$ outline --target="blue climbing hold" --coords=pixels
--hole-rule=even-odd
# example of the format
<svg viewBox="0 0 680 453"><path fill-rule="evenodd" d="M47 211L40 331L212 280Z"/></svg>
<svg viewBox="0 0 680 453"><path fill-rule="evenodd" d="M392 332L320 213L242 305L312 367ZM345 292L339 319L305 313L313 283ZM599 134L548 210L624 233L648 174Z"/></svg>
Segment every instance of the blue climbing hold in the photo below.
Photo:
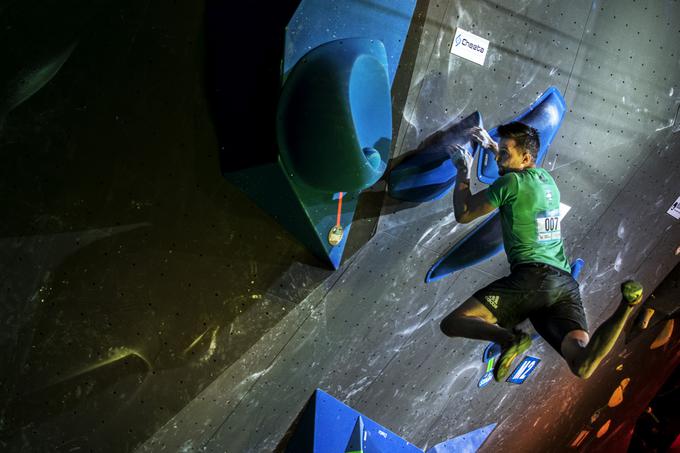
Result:
<svg viewBox="0 0 680 453"><path fill-rule="evenodd" d="M457 271L477 264L494 256L503 249L502 229L499 215L496 211L491 214L479 225L456 244L428 271L425 281L429 282L443 277ZM541 165L549 147L561 124L566 110L566 104L558 89L550 86L526 111L511 121L520 121L537 129L539 134L541 144L538 154L537 165ZM478 177L483 183L491 184L498 176L498 169L493 155L490 151L482 149L478 163ZM497 140L496 127L489 132L493 139Z"/></svg>
<svg viewBox="0 0 680 453"><path fill-rule="evenodd" d="M585 263L581 258L577 258L571 265L571 274L575 281L579 276L581 271Z"/></svg>
<svg viewBox="0 0 680 453"><path fill-rule="evenodd" d="M433 265L426 275L426 282L437 280L464 268L475 265L492 257L499 253L503 250L502 228L501 227L500 217L497 211L492 214L454 246L448 253Z"/></svg>
<svg viewBox="0 0 680 453"><path fill-rule="evenodd" d="M527 109L511 121L519 121L538 130L540 143L536 164L541 166L548 149L561 125L566 109L566 103L562 95L556 87L550 87ZM478 164L478 177L481 182L491 184L499 177L497 165L493 153L483 148ZM500 140L496 128L489 131L490 136L496 141Z"/></svg>
<svg viewBox="0 0 680 453"><path fill-rule="evenodd" d="M390 171L388 178L388 192L390 196L396 199L413 202L422 202L436 200L445 195L454 185L457 172L446 151L446 147L457 144L464 147L473 155L478 151L479 145L473 144L470 138L469 129L476 126L482 127L482 120L479 112L475 112L462 120L446 127L427 138L416 151L407 157Z"/></svg>

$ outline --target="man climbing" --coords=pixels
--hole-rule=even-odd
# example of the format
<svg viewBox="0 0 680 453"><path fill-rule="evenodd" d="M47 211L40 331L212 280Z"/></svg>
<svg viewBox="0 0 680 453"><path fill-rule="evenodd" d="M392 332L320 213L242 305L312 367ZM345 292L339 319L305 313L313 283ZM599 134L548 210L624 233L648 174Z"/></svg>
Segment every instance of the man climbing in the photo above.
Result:
<svg viewBox="0 0 680 453"><path fill-rule="evenodd" d="M511 268L511 274L494 282L477 292L442 320L440 329L448 336L494 341L502 347L494 369L494 376L497 381L504 380L509 373L513 360L529 348L532 337L514 327L528 317L538 333L564 358L572 372L579 377L588 378L614 345L634 307L642 301L642 286L634 281L626 281L621 286L623 298L618 308L590 337L577 283L571 276L569 263L565 255L560 230L560 193L551 175L544 169L534 166L540 144L537 130L517 121L498 127L500 142L496 143L483 128L474 128L471 133L473 139L495 154L500 176L491 186L473 195L470 190L472 156L463 148L457 145L448 150L458 171L454 191L454 211L457 222L467 223L498 208L500 212L504 246Z"/></svg>

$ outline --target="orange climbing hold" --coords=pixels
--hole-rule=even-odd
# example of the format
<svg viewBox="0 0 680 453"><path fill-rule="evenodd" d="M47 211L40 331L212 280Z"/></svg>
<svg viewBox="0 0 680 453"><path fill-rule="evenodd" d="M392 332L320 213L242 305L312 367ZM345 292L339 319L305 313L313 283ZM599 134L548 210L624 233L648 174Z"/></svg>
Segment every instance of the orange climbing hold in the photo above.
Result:
<svg viewBox="0 0 680 453"><path fill-rule="evenodd" d="M607 420L600 428L597 433L595 437L600 438L604 436L609 430L611 424L611 420Z"/></svg>
<svg viewBox="0 0 680 453"><path fill-rule="evenodd" d="M590 432L590 431L586 430L582 430L576 437L572 442L570 446L573 448L578 448L583 442L586 438Z"/></svg>
<svg viewBox="0 0 680 453"><path fill-rule="evenodd" d="M650 349L653 350L662 347L668 343L672 335L674 327L674 319L669 319L666 323L661 331L653 342L650 346Z"/></svg>
<svg viewBox="0 0 680 453"><path fill-rule="evenodd" d="M624 378L614 391L611 396L608 403L608 407L615 407L622 403L624 398L624 391L630 381L630 378Z"/></svg>

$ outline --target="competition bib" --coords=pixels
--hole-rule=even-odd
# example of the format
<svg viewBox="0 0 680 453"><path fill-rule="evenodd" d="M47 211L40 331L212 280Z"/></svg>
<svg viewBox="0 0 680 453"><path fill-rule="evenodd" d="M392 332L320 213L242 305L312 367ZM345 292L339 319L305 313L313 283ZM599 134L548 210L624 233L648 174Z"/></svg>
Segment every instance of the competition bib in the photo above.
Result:
<svg viewBox="0 0 680 453"><path fill-rule="evenodd" d="M560 226L560 214L559 209L556 210L546 211L538 213L536 218L537 234L537 242L542 243L561 239Z"/></svg>

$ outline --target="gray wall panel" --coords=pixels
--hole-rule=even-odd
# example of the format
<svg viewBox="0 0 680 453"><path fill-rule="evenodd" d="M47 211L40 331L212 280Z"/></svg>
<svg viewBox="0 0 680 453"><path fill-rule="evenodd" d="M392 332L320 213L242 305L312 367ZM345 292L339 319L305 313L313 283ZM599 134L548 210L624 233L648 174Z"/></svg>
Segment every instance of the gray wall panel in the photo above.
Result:
<svg viewBox="0 0 680 453"><path fill-rule="evenodd" d="M409 333L426 319L434 303L440 301L447 290L447 282L434 285L423 292L420 278L434 254L427 251L401 258L399 241L388 235L378 235L372 240L372 246L358 253L356 263L348 269L333 289L315 309L277 359L234 411L226 414L224 424L207 445L209 451L222 451L226 448L236 451L268 451L275 445L316 387L324 388L337 397L348 398L364 390L407 341ZM383 412L366 407L368 417L379 418ZM400 432L400 426L393 426L394 432Z"/></svg>
<svg viewBox="0 0 680 453"><path fill-rule="evenodd" d="M436 130L478 109L489 128L516 115L552 84L564 93L569 111L545 161L560 187L563 202L573 207L563 223L567 254L587 261L579 283L591 331L611 313L620 299L619 283L634 276L653 289L680 261L674 250L680 243L680 223L664 213L679 194L678 135L671 132L679 102L679 2L588 1L566 2L453 1L418 3L427 13L411 82L396 135L394 158L403 156ZM375 237L345 264L344 273L315 304L301 303L294 311L309 310L306 315L290 314L298 330L292 334L278 332L291 326L284 321L269 333L279 340L275 353L229 377L221 377L178 417L187 421L205 411L215 418L221 401L227 401L220 426L195 438L210 451L266 451L274 446L317 386L423 448L494 422L500 425L487 441L484 451L552 451L564 449L625 375L633 377L632 386L647 391L663 379L667 358L660 352L649 356L649 367L638 366L652 334L622 339L588 382L574 377L558 354L540 339L529 350L543 362L525 385L491 384L482 390L476 387L483 368L480 358L485 342L446 338L439 330L439 320L476 290L508 272L505 254L432 284L422 282L429 266L475 226L455 223L450 195L441 200L417 206L386 199ZM479 66L449 54L453 31L457 25L492 41L485 66ZM244 393L236 380L257 374L252 386ZM173 426L171 422L155 440L160 442ZM653 366L660 370L656 376L648 370Z"/></svg>
<svg viewBox="0 0 680 453"><path fill-rule="evenodd" d="M588 15L589 3L581 2L568 8L557 5L545 7L534 1L515 10L512 5L498 5L491 2L450 2L429 5L433 20L426 22L424 43L414 75L393 157L398 157L416 148L420 142L437 130L477 110L481 111L487 128L514 117L551 84L564 91L569 70L573 64L582 30ZM442 253L462 234L472 229L472 225L456 227L452 216L452 196L448 195L441 199L415 207L388 200L379 222L379 230L389 232L418 245L423 245ZM491 40L487 61L483 67L450 54L454 31L458 26ZM440 235L450 230L450 241L444 242ZM530 33L518 33L516 26ZM473 190L481 189L482 185L475 183ZM440 18L442 8L446 11L446 17ZM436 37L433 48L431 41L435 33ZM428 66L420 70L420 62Z"/></svg>

